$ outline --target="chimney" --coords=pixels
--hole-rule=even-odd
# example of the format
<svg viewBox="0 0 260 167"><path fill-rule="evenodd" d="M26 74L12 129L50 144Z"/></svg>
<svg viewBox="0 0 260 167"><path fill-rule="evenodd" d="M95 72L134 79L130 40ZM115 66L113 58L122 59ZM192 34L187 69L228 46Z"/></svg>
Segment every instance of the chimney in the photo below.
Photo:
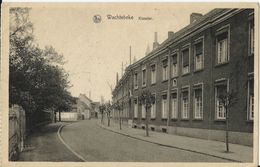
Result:
<svg viewBox="0 0 260 167"><path fill-rule="evenodd" d="M155 34L154 39L153 46L153 50L157 48L159 45L158 41L157 40L157 32L155 32L154 36Z"/></svg>
<svg viewBox="0 0 260 167"><path fill-rule="evenodd" d="M132 58L131 55L131 45L130 48L129 52L130 52L129 54L130 62L129 66L130 64L131 66L132 61L131 63L132 59L131 61Z"/></svg>
<svg viewBox="0 0 260 167"><path fill-rule="evenodd" d="M191 24L195 22L203 16L201 13L192 13L190 16L190 24Z"/></svg>
<svg viewBox="0 0 260 167"><path fill-rule="evenodd" d="M174 32L172 31L168 31L168 38L172 38L174 34Z"/></svg>
<svg viewBox="0 0 260 167"><path fill-rule="evenodd" d="M119 78L118 72L117 71L116 78L116 84L118 84Z"/></svg>

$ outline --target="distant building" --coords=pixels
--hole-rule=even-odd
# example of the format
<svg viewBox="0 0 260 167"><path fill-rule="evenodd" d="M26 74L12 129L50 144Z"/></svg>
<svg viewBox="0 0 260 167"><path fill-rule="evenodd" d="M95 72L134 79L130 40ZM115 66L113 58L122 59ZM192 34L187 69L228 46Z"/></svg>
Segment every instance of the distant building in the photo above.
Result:
<svg viewBox="0 0 260 167"><path fill-rule="evenodd" d="M82 120L86 119L90 119L91 117L91 112L93 111L92 100L88 98L85 94L80 94L76 101L76 103L73 108L72 111L76 111L77 112L79 117L78 119L82 119Z"/></svg>
<svg viewBox="0 0 260 167"><path fill-rule="evenodd" d="M157 41L157 34L156 33L153 50L141 59L126 68L126 72L118 82L113 92L113 102L118 102L123 105L123 120L133 120L133 127L141 128L145 127L145 114L148 114L149 129L163 132L213 140L225 141L225 130L226 114L225 109L216 97L228 91L236 91L238 102L232 107L229 115L230 127L230 142L248 145L253 145L254 101L254 9L215 9L204 15L196 13L191 15L191 19L190 24L179 31L175 33L169 32L166 40L159 45ZM144 107L138 103L138 98L142 91L148 89L157 98L151 109L148 113L144 113ZM120 115L115 113L115 116Z"/></svg>

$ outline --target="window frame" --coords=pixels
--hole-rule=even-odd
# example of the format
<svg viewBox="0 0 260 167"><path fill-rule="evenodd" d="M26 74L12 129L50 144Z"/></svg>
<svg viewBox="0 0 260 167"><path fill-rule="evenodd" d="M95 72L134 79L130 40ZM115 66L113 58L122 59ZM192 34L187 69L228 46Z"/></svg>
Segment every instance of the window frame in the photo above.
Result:
<svg viewBox="0 0 260 167"><path fill-rule="evenodd" d="M147 72L146 67L143 67L142 70L142 87L146 87L147 83ZM144 76L144 70L145 72L145 79Z"/></svg>
<svg viewBox="0 0 260 167"><path fill-rule="evenodd" d="M137 98L135 99L134 100L134 118L138 118L138 98ZM136 104L135 102L136 99Z"/></svg>
<svg viewBox="0 0 260 167"><path fill-rule="evenodd" d="M205 63L204 58L205 58L204 53L204 48L205 50L204 46L205 48L204 42L205 44L204 40L204 36L202 36L200 37L194 41L193 51L194 61L194 72L199 71L204 69L204 61ZM201 68L197 69L196 60L196 45L200 43L201 42L202 44L202 52L201 56L202 56Z"/></svg>
<svg viewBox="0 0 260 167"><path fill-rule="evenodd" d="M216 66L228 63L230 60L230 24L227 24L216 30L215 37L215 44L216 48L215 55L216 53L215 60L215 64ZM226 52L227 56L227 60L226 61L218 62L218 42L223 41L225 40L218 40L218 36L219 36L224 33L227 33L227 45L226 43L227 47L226 46L227 50Z"/></svg>
<svg viewBox="0 0 260 167"><path fill-rule="evenodd" d="M248 75L247 86L247 120L249 121L253 121L254 119L255 113L254 115L255 106L254 102L255 104L254 100L255 102L254 95L255 97L254 93L254 92L253 92L253 98L252 96L253 104L251 107L250 103L251 99L250 92L250 81L252 81L253 83L253 90L254 91L254 74L253 73L249 73ZM253 111L251 111L252 109L251 109L252 107L253 106ZM252 118L252 112L254 116Z"/></svg>
<svg viewBox="0 0 260 167"><path fill-rule="evenodd" d="M167 62L171 60L168 59L168 56L166 56L162 59L161 64L162 62L162 82L167 81L169 78L168 74L169 72L169 68L168 63L170 62ZM167 61L166 66L163 65L164 60L165 61ZM165 72L164 74L164 69L166 69Z"/></svg>
<svg viewBox="0 0 260 167"><path fill-rule="evenodd" d="M178 112L179 105L178 104L179 98L178 89L176 88L177 89L173 89L171 92L171 119L178 119L179 116L178 115L179 115ZM173 101L172 94L175 93L176 93L177 97L176 95L176 110L174 113L173 107ZM175 113L176 115L172 114Z"/></svg>
<svg viewBox="0 0 260 167"><path fill-rule="evenodd" d="M191 55L191 50L190 46L191 48L190 44L190 43L182 47L181 51L182 63L182 69L181 67L182 70L181 71L182 75L186 75L190 73L191 69L190 70L191 63L190 59ZM183 61L183 51L187 50L188 49L189 56L188 60L189 58L189 65L186 67L188 67L188 71L186 73L182 72L184 71L183 68L184 70Z"/></svg>
<svg viewBox="0 0 260 167"><path fill-rule="evenodd" d="M167 100L168 96L167 98L167 93L163 93L161 97L161 119L167 119L168 116L166 115L168 115L167 110ZM165 100L166 101L165 104L164 108L163 106ZM163 98L163 96L166 96L166 99Z"/></svg>
<svg viewBox="0 0 260 167"><path fill-rule="evenodd" d="M150 69L151 73L151 85L156 84L156 74L157 68L155 63L153 64L151 64L150 67L151 71ZM152 67L153 65L155 69L153 72ZM153 80L153 76L152 78L153 75L154 73L154 83Z"/></svg>
<svg viewBox="0 0 260 167"><path fill-rule="evenodd" d="M173 63L170 63L171 67L172 65L171 72L171 78L175 78L179 76L179 56L178 49L176 49L176 51L175 49L171 55L172 60L174 55L175 56L176 54L177 58L176 69L176 74L174 75L173 71L174 67L173 69L174 65Z"/></svg>
<svg viewBox="0 0 260 167"><path fill-rule="evenodd" d="M204 110L204 98L203 100L204 87L203 83L200 83L193 85L193 109L194 107L193 118L196 120L203 120ZM199 111L200 115L199 113L200 117L196 117L196 112L197 114L196 107L196 101L195 92L197 89L201 89L201 111Z"/></svg>
<svg viewBox="0 0 260 167"><path fill-rule="evenodd" d="M248 32L248 56L253 56L255 52L255 45L254 47L255 43L255 26L254 17L252 18L250 18L248 24L249 31ZM251 41L252 41L251 34L252 30L251 32L252 23L253 25L253 46L252 48ZM253 53L251 49L253 48Z"/></svg>
<svg viewBox="0 0 260 167"><path fill-rule="evenodd" d="M215 96L215 120L221 120L225 121L226 119L226 113L224 106L223 107L224 112L223 115L225 115L224 117L219 117L218 114L218 109L217 111L218 107L217 108L218 104L219 101L217 97L218 96L217 93L217 87L223 85L227 86L226 87L226 90L228 93L229 89L229 79L223 78L221 79L219 79L215 81L214 88L215 94L214 92Z"/></svg>
<svg viewBox="0 0 260 167"><path fill-rule="evenodd" d="M190 111L189 113L190 109L190 86L185 86L181 88L181 119L184 120L189 120L190 116ZM187 101L188 105L187 103L187 117L184 117L184 113L183 115L184 112L183 93L187 91L188 92L187 99L188 97Z"/></svg>
<svg viewBox="0 0 260 167"><path fill-rule="evenodd" d="M138 73L137 70L134 74L134 89L138 89Z"/></svg>
<svg viewBox="0 0 260 167"><path fill-rule="evenodd" d="M156 93L152 93L153 96L155 96L155 101L153 105L152 103L151 110L150 108L151 112L151 119L155 119L156 117ZM154 107L154 112L152 111L153 109ZM155 114L152 114L153 113Z"/></svg>

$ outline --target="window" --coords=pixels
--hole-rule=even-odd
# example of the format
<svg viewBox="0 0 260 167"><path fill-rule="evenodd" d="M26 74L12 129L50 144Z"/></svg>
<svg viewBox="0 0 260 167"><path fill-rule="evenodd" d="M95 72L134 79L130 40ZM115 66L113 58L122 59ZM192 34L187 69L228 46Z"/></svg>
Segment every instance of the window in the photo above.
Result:
<svg viewBox="0 0 260 167"><path fill-rule="evenodd" d="M156 69L155 64L151 66L151 84L155 84L156 82Z"/></svg>
<svg viewBox="0 0 260 167"><path fill-rule="evenodd" d="M162 72L162 76L163 78L162 77L163 81L164 81L168 79L168 63L167 65L168 61L166 58L164 61L163 59L162 66L163 64Z"/></svg>
<svg viewBox="0 0 260 167"><path fill-rule="evenodd" d="M142 72L142 86L146 86L146 69L143 69Z"/></svg>
<svg viewBox="0 0 260 167"><path fill-rule="evenodd" d="M195 44L195 70L199 70L203 68L203 42L198 42L200 43Z"/></svg>
<svg viewBox="0 0 260 167"><path fill-rule="evenodd" d="M226 32L219 34L217 37L217 64L220 64L228 61L229 57L228 59L228 32Z"/></svg>
<svg viewBox="0 0 260 167"><path fill-rule="evenodd" d="M173 54L172 61L173 59L172 73L172 77L176 77L178 74L178 67L177 54L175 54L174 56Z"/></svg>
<svg viewBox="0 0 260 167"><path fill-rule="evenodd" d="M146 113L145 104L142 104L142 118L146 118Z"/></svg>
<svg viewBox="0 0 260 167"><path fill-rule="evenodd" d="M165 119L166 119L168 114L167 111L167 95L163 95L162 98L162 118Z"/></svg>
<svg viewBox="0 0 260 167"><path fill-rule="evenodd" d="M182 74L186 74L189 73L189 49L186 49L182 51Z"/></svg>
<svg viewBox="0 0 260 167"><path fill-rule="evenodd" d="M249 56L253 55L254 53L254 32L255 34L254 29L254 20L252 20L249 24Z"/></svg>
<svg viewBox="0 0 260 167"><path fill-rule="evenodd" d="M222 95L225 95L227 92L227 85L225 84L220 84L222 85L218 85L215 87L216 101L216 118L219 119L225 119L226 117L226 113L223 103L222 104L218 97Z"/></svg>
<svg viewBox="0 0 260 167"><path fill-rule="evenodd" d="M137 89L138 87L138 73L135 73L134 76L134 88Z"/></svg>
<svg viewBox="0 0 260 167"><path fill-rule="evenodd" d="M135 99L134 102L134 118L137 118L138 116L138 106L137 99Z"/></svg>
<svg viewBox="0 0 260 167"><path fill-rule="evenodd" d="M203 115L203 108L202 93L202 88L197 88L195 89L194 90L194 118L197 119L202 119Z"/></svg>
<svg viewBox="0 0 260 167"><path fill-rule="evenodd" d="M173 118L178 118L178 114L177 99L177 92L173 93L172 92L171 99L171 107L172 113L171 111L172 117Z"/></svg>
<svg viewBox="0 0 260 167"><path fill-rule="evenodd" d="M152 102L151 109L151 118L155 118L156 116L156 102L154 102L153 104ZM154 94L153 96L155 96Z"/></svg>
<svg viewBox="0 0 260 167"><path fill-rule="evenodd" d="M186 90L182 92L182 117L183 119L187 119L189 116L189 111L188 113L189 109L189 94L188 90Z"/></svg>
<svg viewBox="0 0 260 167"><path fill-rule="evenodd" d="M254 81L252 78L248 80L248 116L249 120L253 120L254 118Z"/></svg>

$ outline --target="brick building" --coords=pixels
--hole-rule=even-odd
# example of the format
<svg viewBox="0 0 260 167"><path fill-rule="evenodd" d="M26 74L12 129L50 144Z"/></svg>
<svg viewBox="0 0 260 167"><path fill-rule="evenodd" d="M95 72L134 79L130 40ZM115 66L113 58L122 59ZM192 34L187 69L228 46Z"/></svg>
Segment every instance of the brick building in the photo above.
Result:
<svg viewBox="0 0 260 167"><path fill-rule="evenodd" d="M225 129L226 113L224 108L217 97L225 92L236 92L236 97L237 101L231 109L229 113L230 129L230 142L248 145L252 145L253 141L254 95L254 9L215 9L204 15L196 13L191 14L190 20L190 24L176 33L168 32L168 38L160 44L157 41L157 34L155 34L155 40L153 46L153 50L141 59L127 67L124 74L117 84L113 92L113 102L119 101L123 105L122 116L124 120L131 120L134 128L144 128L146 113L149 119L149 129L175 134L214 140L225 141ZM138 104L138 97L144 89L150 90L156 99L149 112L145 112L144 107ZM113 116L118 118L119 112L115 111Z"/></svg>

